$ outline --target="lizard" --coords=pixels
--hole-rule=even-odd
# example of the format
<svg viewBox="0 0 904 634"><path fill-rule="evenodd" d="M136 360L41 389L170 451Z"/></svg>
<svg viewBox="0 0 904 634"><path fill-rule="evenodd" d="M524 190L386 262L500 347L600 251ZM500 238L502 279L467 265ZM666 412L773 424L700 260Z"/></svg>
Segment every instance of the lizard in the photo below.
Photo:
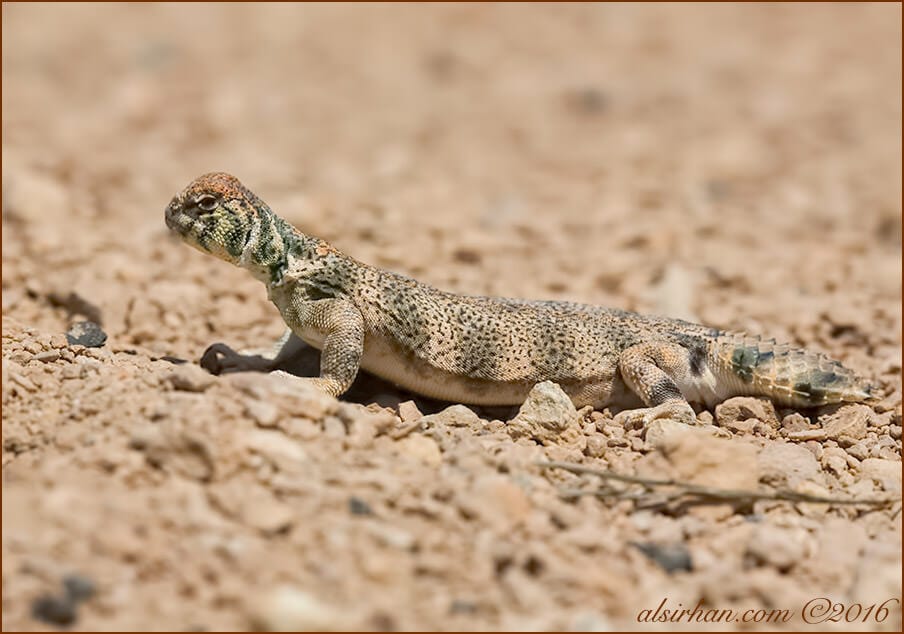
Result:
<svg viewBox="0 0 904 634"><path fill-rule="evenodd" d="M643 426L660 417L696 424L695 402L709 408L732 396L765 396L779 406L809 408L841 402L874 402L873 386L855 372L823 354L764 339L675 319L564 301L540 301L454 294L354 259L323 240L300 231L279 216L233 175L214 172L198 177L173 198L165 210L166 225L189 245L240 267L265 284L288 329L269 355L240 354L221 342L212 344L201 357L201 366L215 374L245 370L272 371L304 352L305 343L322 351L319 377L297 377L337 399L351 386L360 368L413 392L436 399L478 405L520 405L537 382L557 382L577 407L623 407L615 419L629 426Z"/></svg>

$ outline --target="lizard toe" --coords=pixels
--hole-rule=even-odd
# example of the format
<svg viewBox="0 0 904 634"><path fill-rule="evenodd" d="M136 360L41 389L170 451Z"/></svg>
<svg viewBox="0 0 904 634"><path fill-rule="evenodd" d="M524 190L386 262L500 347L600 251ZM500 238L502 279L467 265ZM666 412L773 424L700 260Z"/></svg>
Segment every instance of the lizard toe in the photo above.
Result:
<svg viewBox="0 0 904 634"><path fill-rule="evenodd" d="M623 411L616 415L614 419L616 423L623 426L627 429L637 429L645 427L655 420L660 419L670 419L685 424L694 425L697 421L695 412L687 402L681 401L669 401L654 407Z"/></svg>

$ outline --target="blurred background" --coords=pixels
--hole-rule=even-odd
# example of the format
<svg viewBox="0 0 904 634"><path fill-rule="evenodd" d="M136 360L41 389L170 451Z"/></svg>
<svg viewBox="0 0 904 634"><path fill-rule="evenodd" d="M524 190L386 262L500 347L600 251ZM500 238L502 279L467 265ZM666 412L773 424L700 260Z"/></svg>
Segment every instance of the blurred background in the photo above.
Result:
<svg viewBox="0 0 904 634"><path fill-rule="evenodd" d="M211 341L258 347L283 331L263 287L244 272L188 248L166 232L162 212L171 197L199 174L230 171L293 224L361 260L458 292L579 301L690 318L714 326L761 333L831 353L900 395L901 341L901 5L897 3L573 4L80 4L4 3L2 9L2 307L5 342L65 330L73 319L95 318L109 335L108 349L145 360L165 356L195 361ZM127 447L129 429L153 414L159 390L118 356L123 366L117 397L135 403L127 418L114 420L74 454L63 449L64 465L86 464L63 498L90 505L98 481L129 491L126 518L141 518L166 547L155 551L137 538L110 578L129 579L134 565L161 585L136 586L87 622L98 627L145 625L133 605L144 605L167 628L195 623L243 627L228 603L209 596L206 564L177 549L184 538L146 512L157 507L127 487L159 480ZM27 601L38 586L25 572L107 526L103 509L80 513L84 525L70 536L64 512L55 536L16 549L4 542L4 628L29 626ZM368 626L440 627L446 622L449 590L439 572L430 577L436 603L422 599L423 578L412 573L411 587L344 573L333 581L357 601L380 606L383 589L417 605ZM57 379L44 378L44 415L4 408L5 433L45 434L26 462L4 449L4 490L9 460L19 464L19 481L46 486L58 473L42 452L68 430ZM337 542L319 556L299 538L288 552L262 541L257 556L241 556L244 583L259 584L259 553L271 553L273 570L306 557L309 571L348 550ZM550 625L517 619L539 602L528 597L523 604L501 602L493 619L461 613L460 626ZM574 601L603 595L584 580L584 566L571 578ZM614 581L606 585L607 609L616 613L625 600ZM171 567L145 560L146 553L177 553ZM335 528L319 512L298 525ZM18 513L27 533L50 524ZM566 586L546 576L545 598ZM152 500L174 501L167 481ZM460 543L473 546L467 529ZM40 557L20 559L30 548Z"/></svg>
<svg viewBox="0 0 904 634"><path fill-rule="evenodd" d="M4 289L24 283L75 287L100 281L94 299L121 314L122 296L139 288L115 288L115 262L90 271L70 265L103 256L153 279L169 273L154 257L201 265L202 257L166 242L161 210L172 195L201 172L231 171L296 225L363 259L465 292L572 299L696 317L721 326L764 327L762 320L780 321L769 306L806 313L814 322L840 289L851 303L900 296L901 92L900 7L894 4L558 5L241 4L11 4L3 7ZM647 292L664 278L680 290L671 298ZM242 273L217 267L217 275L240 281ZM24 265L29 256L42 261L38 271ZM734 300L745 302L740 317L729 306Z"/></svg>

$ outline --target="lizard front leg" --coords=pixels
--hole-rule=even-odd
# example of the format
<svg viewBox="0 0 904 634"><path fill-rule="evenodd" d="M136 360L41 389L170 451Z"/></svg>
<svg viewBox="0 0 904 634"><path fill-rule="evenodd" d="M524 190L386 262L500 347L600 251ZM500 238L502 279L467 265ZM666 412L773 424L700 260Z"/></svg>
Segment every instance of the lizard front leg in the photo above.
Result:
<svg viewBox="0 0 904 634"><path fill-rule="evenodd" d="M311 301L307 300L296 301L290 310L283 313L291 329L300 337L306 332L316 332L322 339L320 369L320 377L300 379L309 382L322 391L337 397L349 389L357 375L364 349L364 322L361 313L350 300L342 298L330 298Z"/></svg>
<svg viewBox="0 0 904 634"><path fill-rule="evenodd" d="M347 299L324 299L313 301L300 300L296 302L286 317L291 326L268 352L236 352L224 343L215 343L208 347L201 359L201 366L214 374L244 371L271 372L292 361L305 351L307 345L296 332L316 331L323 339L320 367L320 376L316 378L292 377L300 380L309 382L319 389L333 396L338 396L347 391L356 377L363 351L364 331L363 318L355 306Z"/></svg>
<svg viewBox="0 0 904 634"><path fill-rule="evenodd" d="M680 390L675 379L686 376L689 371L688 351L679 345L662 342L637 344L626 349L619 355L618 362L619 373L627 386L641 398L647 408L624 411L615 416L615 421L629 427L646 425L656 419L667 418L688 424L696 424L696 414Z"/></svg>

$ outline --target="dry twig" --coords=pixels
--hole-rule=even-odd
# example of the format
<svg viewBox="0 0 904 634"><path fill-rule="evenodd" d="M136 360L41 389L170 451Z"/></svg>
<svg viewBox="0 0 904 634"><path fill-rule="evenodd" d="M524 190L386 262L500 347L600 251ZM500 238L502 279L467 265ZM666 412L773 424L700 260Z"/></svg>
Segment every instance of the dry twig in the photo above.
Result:
<svg viewBox="0 0 904 634"><path fill-rule="evenodd" d="M567 462L538 462L539 466L545 468L558 468L577 474L593 475L608 480L638 485L651 493L658 487L674 487L681 490L674 497L690 495L709 501L721 501L741 503L749 503L762 500L848 505L884 506L899 502L901 498L854 499L819 496L787 490L763 491L755 491L719 488L671 479L648 478L639 476L626 475ZM637 499L637 494L622 493L609 487L594 490L570 489L562 491L563 496L571 498L589 495L603 498L616 497L623 499Z"/></svg>

